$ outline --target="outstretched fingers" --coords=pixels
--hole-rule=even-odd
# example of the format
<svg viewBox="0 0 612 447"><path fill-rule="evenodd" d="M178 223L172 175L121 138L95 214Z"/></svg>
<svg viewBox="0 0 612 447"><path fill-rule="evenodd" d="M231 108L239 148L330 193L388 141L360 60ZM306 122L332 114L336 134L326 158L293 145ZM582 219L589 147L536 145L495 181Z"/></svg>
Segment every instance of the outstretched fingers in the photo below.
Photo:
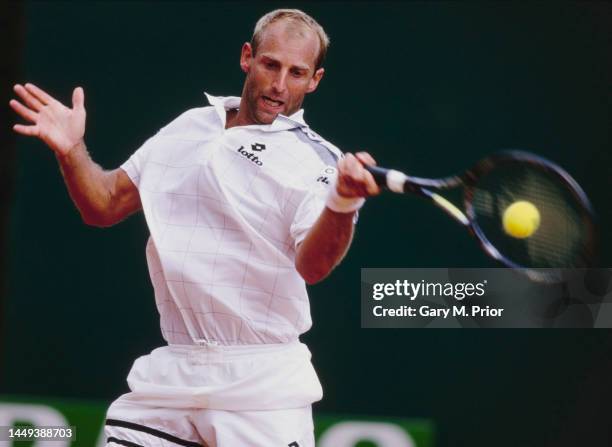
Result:
<svg viewBox="0 0 612 447"><path fill-rule="evenodd" d="M72 98L73 108L76 109L83 109L84 107L84 91L82 87L76 87L73 92Z"/></svg>
<svg viewBox="0 0 612 447"><path fill-rule="evenodd" d="M26 125L17 124L13 126L13 130L18 133L27 136L31 136L38 137L39 135L39 129L37 125L26 126Z"/></svg>
<svg viewBox="0 0 612 447"><path fill-rule="evenodd" d="M34 84L27 83L23 84L15 84L14 89L19 98L10 101L10 106L23 118L28 122L14 125L13 130L18 133L27 136L34 136L40 138L57 154L67 154L84 136L85 125L84 94L82 88L75 89L73 96L74 109L70 109Z"/></svg>
<svg viewBox="0 0 612 447"><path fill-rule="evenodd" d="M38 115L39 114L26 107L18 101L13 99L8 103L14 111L23 118L28 121L35 123L37 122Z"/></svg>
<svg viewBox="0 0 612 447"><path fill-rule="evenodd" d="M44 104L42 103L23 86L18 84L13 87L15 92L23 101L29 108L39 113L44 106Z"/></svg>
<svg viewBox="0 0 612 447"><path fill-rule="evenodd" d="M30 83L26 83L25 88L29 93L39 100L42 104L46 105L50 105L55 102L57 102L53 97L35 85Z"/></svg>

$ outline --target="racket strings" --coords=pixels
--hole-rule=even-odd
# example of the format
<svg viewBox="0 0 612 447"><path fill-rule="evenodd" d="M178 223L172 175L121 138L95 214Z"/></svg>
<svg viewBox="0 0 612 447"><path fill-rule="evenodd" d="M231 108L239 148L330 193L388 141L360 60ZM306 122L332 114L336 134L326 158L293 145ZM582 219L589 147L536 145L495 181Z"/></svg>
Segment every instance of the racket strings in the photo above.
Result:
<svg viewBox="0 0 612 447"><path fill-rule="evenodd" d="M541 168L537 165L515 162L509 162L497 166L479 178L471 190L471 202L476 223L487 240L507 259L522 266L536 268L551 268L578 267L587 265L592 254L590 248L592 241L593 229L585 209L566 183L555 173ZM519 238L508 233L504 227L504 214L511 205L520 201L527 201L535 207L539 216L539 224L530 236Z"/></svg>

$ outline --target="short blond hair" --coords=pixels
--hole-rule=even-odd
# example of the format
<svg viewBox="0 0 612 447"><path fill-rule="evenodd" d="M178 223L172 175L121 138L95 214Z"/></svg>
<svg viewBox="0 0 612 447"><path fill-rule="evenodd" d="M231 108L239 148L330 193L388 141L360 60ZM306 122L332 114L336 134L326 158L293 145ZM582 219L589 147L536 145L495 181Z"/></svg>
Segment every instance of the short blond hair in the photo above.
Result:
<svg viewBox="0 0 612 447"><path fill-rule="evenodd" d="M310 16L302 11L297 9L277 9L266 14L259 19L256 24L251 41L251 45L254 56L261 41L263 32L268 25L280 20L287 20L297 24L302 24L314 31L319 39L319 53L315 62L315 70L321 67L325 58L330 43L330 39L320 24Z"/></svg>

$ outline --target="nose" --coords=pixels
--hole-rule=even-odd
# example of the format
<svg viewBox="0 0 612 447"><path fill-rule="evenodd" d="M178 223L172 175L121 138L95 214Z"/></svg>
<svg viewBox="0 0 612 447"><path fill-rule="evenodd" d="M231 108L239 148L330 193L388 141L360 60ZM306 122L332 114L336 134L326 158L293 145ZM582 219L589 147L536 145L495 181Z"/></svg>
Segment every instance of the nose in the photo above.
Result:
<svg viewBox="0 0 612 447"><path fill-rule="evenodd" d="M274 80L272 84L275 94L283 94L287 88L287 84L288 72L287 70L280 70Z"/></svg>

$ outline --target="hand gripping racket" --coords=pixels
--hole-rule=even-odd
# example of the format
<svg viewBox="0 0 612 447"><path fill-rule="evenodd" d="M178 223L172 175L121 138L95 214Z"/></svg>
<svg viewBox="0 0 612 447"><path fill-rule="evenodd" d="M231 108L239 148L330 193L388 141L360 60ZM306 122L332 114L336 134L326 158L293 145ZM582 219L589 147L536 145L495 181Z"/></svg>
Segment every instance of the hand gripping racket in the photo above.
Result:
<svg viewBox="0 0 612 447"><path fill-rule="evenodd" d="M562 272L554 269L589 267L593 263L596 233L594 212L587 196L575 180L559 166L546 159L524 151L510 150L500 152L480 161L472 168L461 175L437 179L428 179L409 176L399 171L373 166L365 166L379 185L396 193L413 193L429 199L459 223L468 228L488 255L507 266L518 269L536 281L553 282L560 280ZM459 189L463 198L462 206L454 204L440 193ZM537 217L537 225L524 227L522 220Z"/></svg>

